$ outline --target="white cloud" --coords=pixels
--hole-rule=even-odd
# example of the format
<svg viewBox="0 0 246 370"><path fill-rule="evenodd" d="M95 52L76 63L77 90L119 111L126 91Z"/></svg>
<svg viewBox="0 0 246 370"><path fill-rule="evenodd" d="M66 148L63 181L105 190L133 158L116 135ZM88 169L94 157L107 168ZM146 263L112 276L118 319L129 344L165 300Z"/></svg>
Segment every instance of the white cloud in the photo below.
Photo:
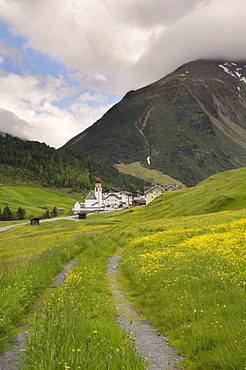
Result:
<svg viewBox="0 0 246 370"><path fill-rule="evenodd" d="M196 59L205 58L222 58L233 60L246 60L246 24L245 20L246 12L246 2L243 0L236 0L232 2L228 0L212 0L214 1L199 2L187 13L168 26L165 30L150 46L143 57L133 66L132 70L135 78L133 88L136 88L152 82L166 75L182 64Z"/></svg>
<svg viewBox="0 0 246 370"><path fill-rule="evenodd" d="M5 132L28 139L34 139L46 142L50 145L56 147L61 146L72 137L76 135L90 125L102 115L111 105L108 104L102 94L91 94L87 93L82 95L67 109L62 109L53 103L59 101L68 96L74 94L74 87L65 86L62 79L56 79L50 76L46 77L26 75L21 76L13 74L0 75L0 83L1 87L0 94L1 119L0 120L0 132ZM91 107L87 103L94 101L100 104L95 107Z"/></svg>
<svg viewBox="0 0 246 370"><path fill-rule="evenodd" d="M26 121L20 119L13 113L7 110L1 109L0 110L0 121L1 123L0 128L0 132L5 133L9 133L15 136L21 137L23 139L30 139L29 133L28 133L31 127L29 125Z"/></svg>
<svg viewBox="0 0 246 370"><path fill-rule="evenodd" d="M163 29L158 8L162 2L154 1L156 7L148 5L149 1L136 2L132 0L124 2L120 1L82 0L67 0L63 3L56 0L48 0L44 2L21 0L2 1L1 13L3 17L12 24L12 29L16 34L20 33L27 37L27 46L48 54L65 64L67 68L80 70L84 76L88 76L88 80L96 75L104 76L111 75L118 75L120 71L130 71L131 66L141 58L149 47L152 41L156 39ZM146 20L149 15L152 19L147 26ZM158 21L153 21L156 16ZM162 4L160 11L164 9ZM117 83L119 87L119 77Z"/></svg>
<svg viewBox="0 0 246 370"><path fill-rule="evenodd" d="M111 105L103 96L103 92L123 95L129 90L138 88L159 79L182 64L191 60L201 58L209 58L246 59L246 0L98 0L68 0L64 1L52 0L41 1L25 0L0 0L0 17L10 24L12 32L27 38L25 48L30 47L47 55L64 65L70 73L71 80L81 85L70 84L63 78L45 77L41 75L34 76L27 72L21 77L13 73L0 76L0 108L12 112L24 122L28 122L27 131L40 135L53 145L61 145L62 140L67 140L100 117ZM9 56L17 63L22 64L22 54L4 42L0 42L0 54ZM59 108L56 103L67 97L74 97L77 88L76 98L68 108ZM90 94L77 96L84 89L97 90L102 95ZM90 104L94 98L98 106Z"/></svg>
<svg viewBox="0 0 246 370"><path fill-rule="evenodd" d="M147 83L161 77L175 68L181 63L199 57L228 55L245 57L245 30L246 26L245 17L246 5L245 0L175 0L89 0L67 0L62 2L55 0L38 1L28 0L0 0L2 17L11 23L12 27L16 34L21 34L27 37L27 46L48 54L65 64L67 68L79 71L82 78L86 76L87 84L92 83L92 88L104 89L123 94L128 90Z"/></svg>

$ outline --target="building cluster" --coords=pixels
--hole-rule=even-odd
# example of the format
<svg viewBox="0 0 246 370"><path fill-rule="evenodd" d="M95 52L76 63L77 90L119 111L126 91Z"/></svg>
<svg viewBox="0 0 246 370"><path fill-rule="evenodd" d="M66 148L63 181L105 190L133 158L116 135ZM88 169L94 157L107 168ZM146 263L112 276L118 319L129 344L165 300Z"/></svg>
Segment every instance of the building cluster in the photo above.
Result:
<svg viewBox="0 0 246 370"><path fill-rule="evenodd" d="M109 188L105 190L102 190L102 181L98 176L95 180L95 185L94 190L90 190L89 194L84 198L84 202L76 201L72 209L74 214L78 214L82 212L88 212L98 210L125 208L128 208L134 206L140 206L145 205L149 203L155 198L163 193L167 191L178 190L182 189L182 186L178 185L173 185L161 186L157 185L145 187L143 192L138 191L132 192L127 191L123 189L117 188Z"/></svg>
<svg viewBox="0 0 246 370"><path fill-rule="evenodd" d="M146 186L144 187L144 191L146 203L147 204L149 203L157 197L162 194L169 191L181 190L183 186L179 185L164 185L166 186L160 185L155 185L153 186Z"/></svg>

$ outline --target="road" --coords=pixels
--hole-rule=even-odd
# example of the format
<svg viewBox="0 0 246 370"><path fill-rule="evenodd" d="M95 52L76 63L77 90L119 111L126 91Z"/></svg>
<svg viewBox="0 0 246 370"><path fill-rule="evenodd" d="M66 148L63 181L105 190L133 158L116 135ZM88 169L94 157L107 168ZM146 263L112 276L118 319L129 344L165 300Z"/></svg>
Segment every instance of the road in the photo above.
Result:
<svg viewBox="0 0 246 370"><path fill-rule="evenodd" d="M64 220L71 220L76 221L79 219L77 218L73 218L77 216L64 216L66 217L52 218L48 219L44 219L40 220L40 222L55 221L62 220L66 219ZM20 223L12 225L1 227L0 228L0 232L3 231L5 231L14 227L22 225L30 224L30 222L23 222L25 223Z"/></svg>
<svg viewBox="0 0 246 370"><path fill-rule="evenodd" d="M54 221L63 220L67 220L78 221L78 217L77 215L73 216L69 216L59 217L47 219L40 219L39 223L43 222ZM26 222L12 225L1 227L0 228L0 232L3 231L5 231L14 227L27 224L30 224L30 220L29 222ZM117 209L110 209L103 212L104 213L110 213L116 210ZM94 214L95 213L87 213L87 216ZM119 210L118 208L117 210Z"/></svg>

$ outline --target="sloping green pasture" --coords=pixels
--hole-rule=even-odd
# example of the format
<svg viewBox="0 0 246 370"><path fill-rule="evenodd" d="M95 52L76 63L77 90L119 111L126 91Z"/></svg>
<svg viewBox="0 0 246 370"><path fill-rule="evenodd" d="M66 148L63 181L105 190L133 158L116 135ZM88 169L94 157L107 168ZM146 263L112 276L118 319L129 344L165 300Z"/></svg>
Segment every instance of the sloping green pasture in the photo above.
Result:
<svg viewBox="0 0 246 370"><path fill-rule="evenodd" d="M196 215L211 213L214 213L227 210L237 210L246 208L246 192L245 187L246 171L246 167L241 168L241 169L224 172L210 177L194 187L185 189L179 191L167 192L153 200L144 210L139 209L134 211L133 220L136 215L136 220L153 219L157 220L162 217L174 217Z"/></svg>
<svg viewBox="0 0 246 370"><path fill-rule="evenodd" d="M175 179L174 179L168 175L166 175L159 171L155 170L151 170L146 167L145 167L139 162L133 162L135 163L127 164L122 163L118 164L115 164L115 167L122 173L132 175L142 179L154 185L157 184L163 185L174 184L179 184L184 186L182 187L187 187L179 181Z"/></svg>
<svg viewBox="0 0 246 370"><path fill-rule="evenodd" d="M75 202L75 199L65 196L61 196L49 191L42 189L29 186L10 186L0 185L0 207L3 211L4 206L9 206L12 212L15 212L20 206L26 210L26 214L28 218L35 216L36 217L43 215L44 210L39 207L47 207L51 212L55 205L58 208L64 208L64 214L71 214L72 207Z"/></svg>

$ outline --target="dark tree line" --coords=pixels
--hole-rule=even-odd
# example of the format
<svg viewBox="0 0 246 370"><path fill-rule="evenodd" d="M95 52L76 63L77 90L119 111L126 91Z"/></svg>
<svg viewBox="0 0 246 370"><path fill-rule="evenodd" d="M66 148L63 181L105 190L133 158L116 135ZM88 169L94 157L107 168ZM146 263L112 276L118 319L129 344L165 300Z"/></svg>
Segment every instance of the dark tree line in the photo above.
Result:
<svg viewBox="0 0 246 370"><path fill-rule="evenodd" d="M98 170L100 176L103 180L103 185L105 188L111 186L123 188L130 190L141 190L145 184L145 181L129 175L122 174L112 165L92 158L85 154L78 154L66 148L56 149L50 147L44 143L32 141L25 141L7 134L4 136L0 135L0 162L18 168L23 168L29 170L39 178L42 185L48 187L67 188L71 188L75 190L87 190L94 187L94 181L98 174Z"/></svg>
<svg viewBox="0 0 246 370"><path fill-rule="evenodd" d="M18 220L22 220L26 218L26 213L24 208L20 207L19 206L16 212L12 212L8 206L5 206L2 213L1 207L0 210L0 220L5 221Z"/></svg>
<svg viewBox="0 0 246 370"><path fill-rule="evenodd" d="M43 217L41 217L47 219L57 217L58 213L57 209L55 206L51 212L50 212L47 208L45 212L43 212Z"/></svg>
<svg viewBox="0 0 246 370"><path fill-rule="evenodd" d="M26 213L24 208L20 207L19 206L16 212L12 212L9 206L5 206L2 213L1 207L0 210L0 220L3 221L22 220L27 218ZM57 217L58 213L57 209L58 208L54 207L51 212L50 212L47 208L45 212L43 212L43 217L41 218L50 218Z"/></svg>

